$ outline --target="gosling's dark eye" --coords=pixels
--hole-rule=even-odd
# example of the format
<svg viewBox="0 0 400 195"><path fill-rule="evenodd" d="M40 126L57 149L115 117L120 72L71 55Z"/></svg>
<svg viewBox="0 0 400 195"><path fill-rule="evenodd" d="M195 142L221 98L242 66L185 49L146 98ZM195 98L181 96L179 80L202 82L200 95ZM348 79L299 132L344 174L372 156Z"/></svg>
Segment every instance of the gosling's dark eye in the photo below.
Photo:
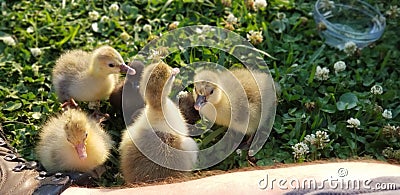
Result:
<svg viewBox="0 0 400 195"><path fill-rule="evenodd" d="M86 139L88 137L88 133L86 131L85 136Z"/></svg>
<svg viewBox="0 0 400 195"><path fill-rule="evenodd" d="M110 64L107 65L112 68L113 67L115 67L115 65L110 63Z"/></svg>
<svg viewBox="0 0 400 195"><path fill-rule="evenodd" d="M210 93L210 95L213 94L214 90L211 90Z"/></svg>

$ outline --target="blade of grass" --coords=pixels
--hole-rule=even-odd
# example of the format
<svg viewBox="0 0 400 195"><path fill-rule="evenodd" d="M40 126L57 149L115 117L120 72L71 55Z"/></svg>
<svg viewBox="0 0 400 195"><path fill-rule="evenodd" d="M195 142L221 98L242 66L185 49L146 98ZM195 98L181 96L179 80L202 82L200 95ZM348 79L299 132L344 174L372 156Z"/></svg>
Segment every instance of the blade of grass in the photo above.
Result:
<svg viewBox="0 0 400 195"><path fill-rule="evenodd" d="M202 142L202 145L205 146L207 145L212 141L218 136L227 130L226 129L225 127L224 127L222 127L214 131L204 138Z"/></svg>

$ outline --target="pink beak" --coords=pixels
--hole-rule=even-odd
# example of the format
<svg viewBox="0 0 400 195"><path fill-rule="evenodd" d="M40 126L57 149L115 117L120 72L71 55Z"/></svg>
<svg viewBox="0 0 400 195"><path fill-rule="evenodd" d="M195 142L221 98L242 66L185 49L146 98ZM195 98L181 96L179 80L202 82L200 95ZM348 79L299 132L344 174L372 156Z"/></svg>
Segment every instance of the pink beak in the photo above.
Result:
<svg viewBox="0 0 400 195"><path fill-rule="evenodd" d="M171 72L173 76L176 76L180 71L180 69L178 68L173 68Z"/></svg>
<svg viewBox="0 0 400 195"><path fill-rule="evenodd" d="M126 73L130 75L135 75L136 73L135 69L131 68L132 67L125 65L127 64L123 64L121 65L120 66L120 70L122 73Z"/></svg>
<svg viewBox="0 0 400 195"><path fill-rule="evenodd" d="M76 145L75 148L80 159L83 160L87 158L87 155L85 143L80 143Z"/></svg>

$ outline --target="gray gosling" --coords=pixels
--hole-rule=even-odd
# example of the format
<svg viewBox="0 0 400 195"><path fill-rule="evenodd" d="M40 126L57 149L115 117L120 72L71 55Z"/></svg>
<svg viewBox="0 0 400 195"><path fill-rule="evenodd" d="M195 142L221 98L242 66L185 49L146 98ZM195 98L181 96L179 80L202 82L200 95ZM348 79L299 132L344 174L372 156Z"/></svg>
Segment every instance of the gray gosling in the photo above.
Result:
<svg viewBox="0 0 400 195"><path fill-rule="evenodd" d="M109 98L109 101L112 107L115 112L123 113L124 118L127 125L131 124L144 107L144 101L139 91L139 85L142 74L144 67L144 63L137 61L132 61L127 65L136 70L136 75L127 75L125 79L120 81L111 94Z"/></svg>

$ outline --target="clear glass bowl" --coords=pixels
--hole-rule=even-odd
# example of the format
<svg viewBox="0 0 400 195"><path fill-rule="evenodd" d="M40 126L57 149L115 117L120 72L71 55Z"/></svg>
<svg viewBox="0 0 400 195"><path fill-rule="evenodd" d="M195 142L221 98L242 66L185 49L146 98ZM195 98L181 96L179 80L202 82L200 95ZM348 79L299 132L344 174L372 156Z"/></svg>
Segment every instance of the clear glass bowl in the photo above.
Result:
<svg viewBox="0 0 400 195"><path fill-rule="evenodd" d="M354 42L358 48L364 48L381 37L384 31L386 24L386 19L379 11L367 3L361 0L335 0L331 1L327 0L317 0L317 1L314 7L314 17L320 36L324 38L326 43L327 44L342 50L346 42Z"/></svg>

